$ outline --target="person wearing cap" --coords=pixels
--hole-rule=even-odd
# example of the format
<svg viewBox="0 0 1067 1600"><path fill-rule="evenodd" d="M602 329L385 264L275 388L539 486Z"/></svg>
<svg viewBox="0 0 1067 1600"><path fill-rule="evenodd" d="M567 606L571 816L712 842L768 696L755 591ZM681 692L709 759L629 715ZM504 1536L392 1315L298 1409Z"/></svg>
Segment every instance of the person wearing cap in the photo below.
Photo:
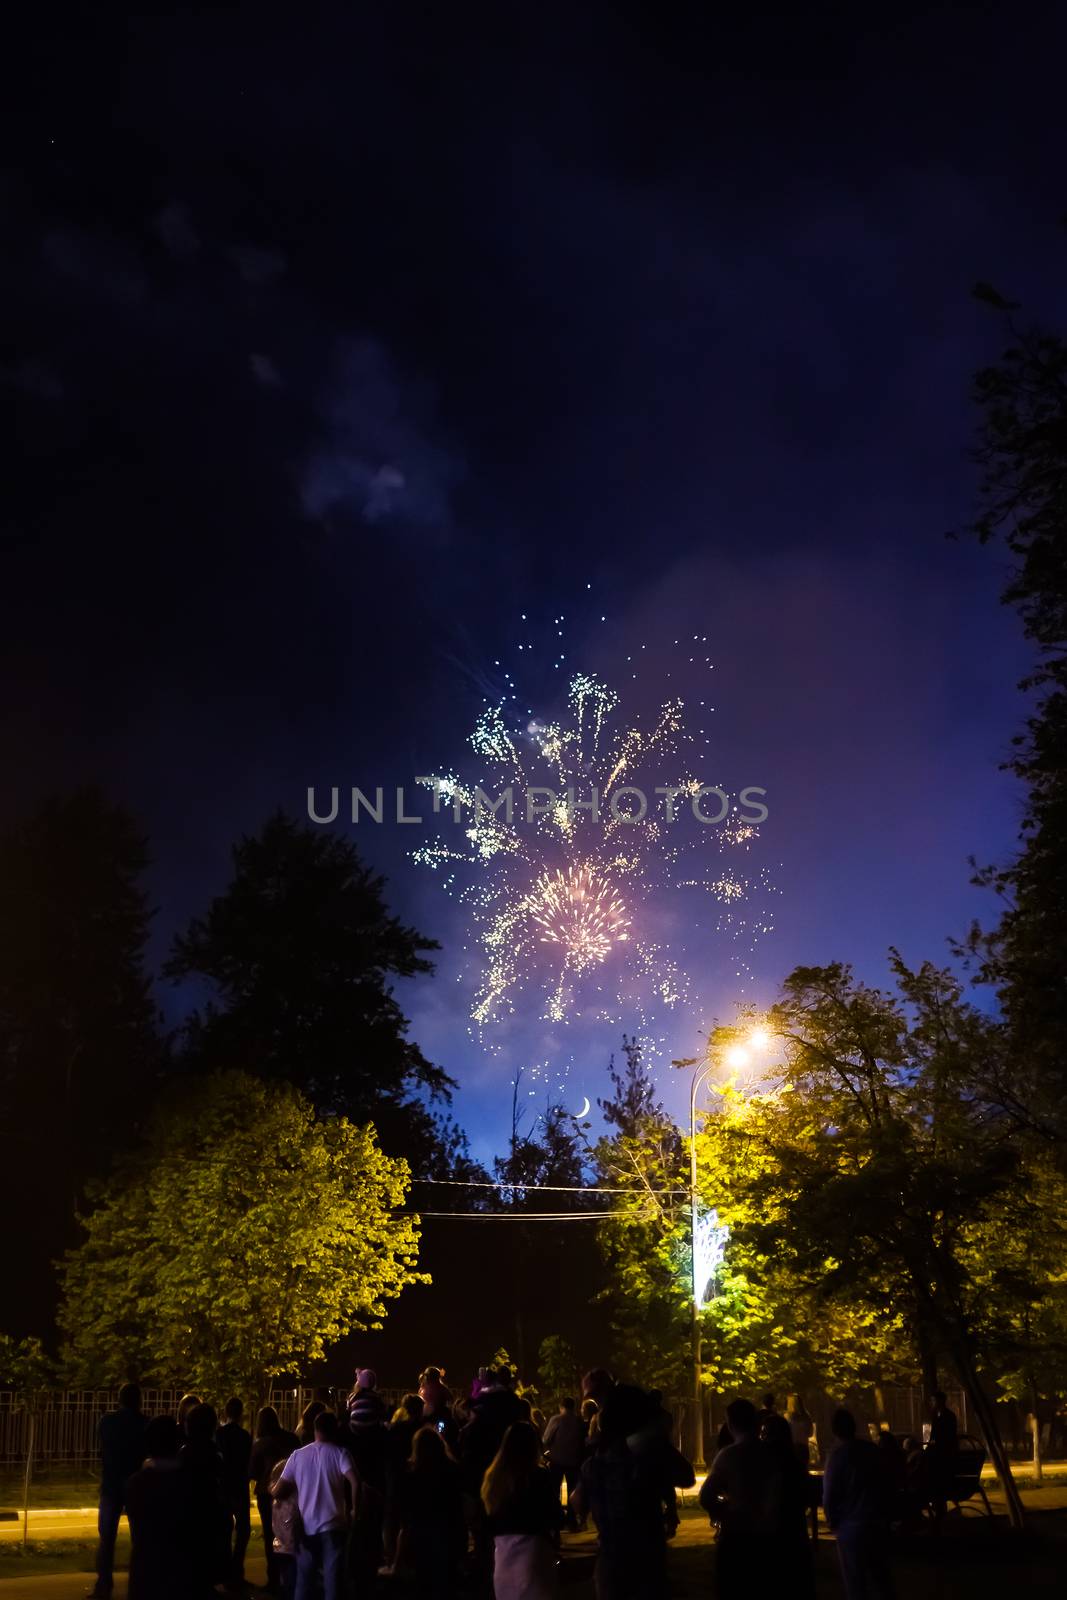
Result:
<svg viewBox="0 0 1067 1600"><path fill-rule="evenodd" d="M349 1425L353 1428L363 1426L384 1425L388 1419L387 1406L377 1390L377 1375L373 1369L357 1369L355 1387L349 1396L347 1404Z"/></svg>

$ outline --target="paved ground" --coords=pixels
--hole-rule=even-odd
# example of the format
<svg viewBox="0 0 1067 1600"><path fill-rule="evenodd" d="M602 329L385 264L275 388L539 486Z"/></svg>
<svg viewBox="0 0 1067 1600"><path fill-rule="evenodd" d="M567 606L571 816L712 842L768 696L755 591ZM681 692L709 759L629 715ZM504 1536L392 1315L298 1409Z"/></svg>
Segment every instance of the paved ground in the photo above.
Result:
<svg viewBox="0 0 1067 1600"><path fill-rule="evenodd" d="M1022 1541L1007 1529L1002 1496L992 1487L989 1496L996 1516L991 1520L970 1509L961 1517L950 1517L942 1540L927 1533L900 1544L897 1567L898 1594L908 1600L1001 1600L1004 1594L1063 1596L1067 1589L1067 1473L1060 1473L1044 1486L1023 1491L1032 1529ZM691 1493L683 1497L683 1520L670 1554L672 1593L679 1600L708 1600L713 1592L713 1553L708 1526ZM50 1576L0 1577L0 1600L81 1600L92 1583L90 1547L73 1562L72 1570ZM839 1600L842 1594L832 1539L823 1528L815 1551L818 1600ZM78 1518L95 1532L95 1512L73 1509L38 1513L68 1537ZM593 1539L588 1535L568 1542L571 1558L591 1555ZM262 1557L249 1557L248 1574L254 1584L264 1577ZM582 1582L565 1591L576 1600L591 1600L591 1585ZM125 1576L116 1574L115 1600L126 1600ZM31 1539L36 1543L34 1517L31 1512ZM2 1564L10 1571L10 1556Z"/></svg>

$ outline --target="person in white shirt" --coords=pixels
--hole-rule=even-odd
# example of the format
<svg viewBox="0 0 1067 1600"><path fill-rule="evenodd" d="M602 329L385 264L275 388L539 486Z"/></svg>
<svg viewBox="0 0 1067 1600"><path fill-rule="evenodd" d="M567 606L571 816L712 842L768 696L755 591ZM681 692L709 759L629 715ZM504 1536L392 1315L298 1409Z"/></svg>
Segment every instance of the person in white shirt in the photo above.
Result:
<svg viewBox="0 0 1067 1600"><path fill-rule="evenodd" d="M332 1412L324 1412L315 1419L315 1441L297 1450L286 1462L279 1487L283 1495L295 1492L303 1532L297 1555L296 1600L311 1600L316 1593L316 1573L322 1572L324 1600L341 1600L344 1582L344 1564L347 1533L358 1490L358 1478L350 1454L337 1444L337 1419Z"/></svg>

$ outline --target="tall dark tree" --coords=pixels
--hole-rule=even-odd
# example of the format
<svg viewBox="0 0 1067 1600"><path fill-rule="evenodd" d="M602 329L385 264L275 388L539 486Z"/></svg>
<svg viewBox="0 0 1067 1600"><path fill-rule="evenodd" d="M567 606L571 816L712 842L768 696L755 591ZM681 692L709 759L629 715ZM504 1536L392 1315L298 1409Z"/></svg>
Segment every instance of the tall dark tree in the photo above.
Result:
<svg viewBox="0 0 1067 1600"><path fill-rule="evenodd" d="M20 1286L19 1309L28 1326L45 1326L53 1308L51 1261L73 1238L75 1202L86 1180L105 1171L113 1155L129 1143L154 1094L160 1058L155 1012L143 963L151 915L142 881L148 859L146 844L132 819L92 789L51 800L0 836L0 1180L9 1269Z"/></svg>
<svg viewBox="0 0 1067 1600"><path fill-rule="evenodd" d="M374 1120L388 1153L409 1155L416 1170L427 1170L453 1135L443 1131L421 1098L446 1099L454 1083L442 1068L430 1062L412 1039L389 980L433 971L427 953L439 947L390 915L383 896L384 882L362 862L352 844L330 832L297 823L279 812L256 837L244 838L233 848L234 875L227 889L176 943L165 973L175 980L196 977L210 980L216 998L189 1021L184 1059L198 1071L241 1069L265 1079L288 1080L308 1095L321 1113L343 1113L359 1124Z"/></svg>
<svg viewBox="0 0 1067 1600"><path fill-rule="evenodd" d="M1006 319L1010 342L999 360L977 373L974 392L982 415L977 457L982 473L980 514L971 529L982 542L1003 541L1015 561L1002 600L1017 609L1038 655L1034 669L1020 686L1031 696L1031 710L1008 765L1027 789L1019 853L1007 866L983 869L978 880L999 890L1006 902L1001 921L991 937L975 930L971 942L984 956L984 974L996 982L1013 1041L1016 1095L1025 1089L1029 1106L1046 1129L1052 1124L1067 1138L1067 938L1067 342L1049 333L1018 328L1014 306L985 285L976 292Z"/></svg>

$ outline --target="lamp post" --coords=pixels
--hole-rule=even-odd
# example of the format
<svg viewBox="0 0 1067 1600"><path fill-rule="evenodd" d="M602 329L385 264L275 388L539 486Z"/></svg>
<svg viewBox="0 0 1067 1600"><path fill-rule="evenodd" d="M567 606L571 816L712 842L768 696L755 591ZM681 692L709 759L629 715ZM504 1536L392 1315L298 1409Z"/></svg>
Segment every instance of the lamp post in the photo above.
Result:
<svg viewBox="0 0 1067 1600"><path fill-rule="evenodd" d="M709 1060L697 1068L692 1078L690 1104L690 1152L691 1158L690 1173L691 1273L691 1349L695 1429L694 1440L695 1465L699 1470L704 1468L704 1426L702 1392L702 1360L700 1310L703 1286L698 1284L698 1205L697 1182L696 1103L699 1087L713 1069L713 1063Z"/></svg>
<svg viewBox="0 0 1067 1600"><path fill-rule="evenodd" d="M694 1446L695 1465L701 1470L704 1466L704 1421L702 1391L702 1350L700 1313L706 1282L700 1282L698 1240L700 1229L697 1183L696 1110L697 1095L700 1087L717 1065L710 1053L702 1063L697 1062L691 1084L690 1107L690 1220L692 1269L691 1318L691 1353L695 1425ZM746 1044L735 1043L726 1050L724 1059L727 1066L739 1071L749 1063L752 1050L763 1051L771 1040L766 1028L756 1027L750 1034Z"/></svg>

